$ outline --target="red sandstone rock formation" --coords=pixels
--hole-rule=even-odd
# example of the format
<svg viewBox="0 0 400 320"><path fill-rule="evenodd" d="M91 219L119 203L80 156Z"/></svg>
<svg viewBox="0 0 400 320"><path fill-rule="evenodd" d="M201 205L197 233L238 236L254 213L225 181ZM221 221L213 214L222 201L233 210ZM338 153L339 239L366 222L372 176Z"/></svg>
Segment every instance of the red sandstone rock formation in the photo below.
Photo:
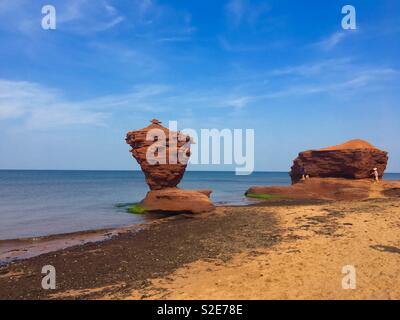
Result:
<svg viewBox="0 0 400 320"><path fill-rule="evenodd" d="M154 119L148 127L139 130L128 132L126 141L132 148L131 152L133 156L137 161L145 175L146 181L151 190L140 204L147 211L186 212L198 213L207 212L214 210L214 206L209 198L212 190L184 190L176 187L181 180L185 171L190 154L190 148L191 138L178 132L172 132L162 126L160 121Z"/></svg>
<svg viewBox="0 0 400 320"><path fill-rule="evenodd" d="M363 179L353 180L342 178L312 178L312 179L299 182L290 186L255 186L248 189L246 193L247 196L267 195L271 197L269 201L276 201L311 200L363 200L371 198L400 197L400 181L384 180L376 184L371 180L367 180Z"/></svg>
<svg viewBox="0 0 400 320"><path fill-rule="evenodd" d="M271 195L274 200L273 196L277 196L276 200L306 199L309 200L361 200L368 199L372 181L362 180L352 180L341 178L315 178L288 186L258 186L252 187L247 190L246 195Z"/></svg>
<svg viewBox="0 0 400 320"><path fill-rule="evenodd" d="M211 190L185 190L177 188L166 188L166 189L150 191L140 205L147 211L155 211L178 212L184 212L199 213L208 212L214 210L214 206L210 200L209 197Z"/></svg>
<svg viewBox="0 0 400 320"><path fill-rule="evenodd" d="M352 140L343 144L317 150L312 150L301 152L294 162L290 173L293 183L297 183L301 178L301 168L304 167L306 173L313 177L334 177L352 179L362 179L371 178L371 173L373 168L377 168L381 177L386 169L388 158L387 152L378 149L366 141L360 140Z"/></svg>
<svg viewBox="0 0 400 320"><path fill-rule="evenodd" d="M162 126L160 121L154 119L148 127L139 130L128 132L126 142L132 147L131 152L134 158L136 159L145 175L146 181L151 190L159 190L163 188L176 187L181 180L185 171L187 164L186 162L181 162L178 158L187 155L187 160L190 155L190 148L191 138L178 132L171 132L166 128ZM148 158L148 150L156 156L153 158Z"/></svg>

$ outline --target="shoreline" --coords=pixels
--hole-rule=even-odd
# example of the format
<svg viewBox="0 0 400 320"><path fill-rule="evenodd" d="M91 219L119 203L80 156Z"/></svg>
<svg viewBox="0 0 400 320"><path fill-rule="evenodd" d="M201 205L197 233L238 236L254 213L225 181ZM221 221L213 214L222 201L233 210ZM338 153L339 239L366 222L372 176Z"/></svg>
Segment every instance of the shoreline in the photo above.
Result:
<svg viewBox="0 0 400 320"><path fill-rule="evenodd" d="M133 281L135 287L142 287L153 275L167 275L180 266L202 259L217 259L228 260L231 254L250 247L256 248L260 244L268 246L276 241L275 218L251 214L252 207L218 207L214 212L195 215L183 214L171 217L150 225L136 232L132 231L121 233L106 241L88 243L49 253L42 254L32 258L13 262L0 267L0 299L49 299L58 297L57 293L42 290L40 285L42 276L40 272L42 266L50 264L56 266L58 274L67 275L60 285L64 288L76 289L85 291L84 287L101 286L107 287L117 285L119 290L124 287L123 283L127 277ZM259 231L270 230L271 234L266 237L254 237L254 227L248 223L253 219ZM90 290L89 295L83 292L77 294L89 297L98 297L96 293ZM237 237L241 239L240 243L233 242L231 237ZM235 214L244 210L248 211L246 215ZM231 235L225 235L220 232L221 228Z"/></svg>
<svg viewBox="0 0 400 320"><path fill-rule="evenodd" d="M168 213L147 213L149 220L136 224L132 224L109 228L92 229L56 234L52 234L43 236L9 239L0 240L0 267L10 263L35 257L39 255L58 251L88 243L95 243L109 240L118 235L125 233L135 232L159 222L170 221L179 216L191 216L191 214L180 213L176 214ZM315 193L308 194L306 193L302 195L302 191L289 192L290 198L273 198L266 201L262 199L252 198L246 198L248 201L238 205L217 203L215 208L227 208L256 207L260 206L267 207L277 207L299 205L318 205L340 200L348 200L355 201L364 199L357 194L362 190L358 189L353 190L347 186L346 190L348 194L345 198L332 199L321 197L316 197ZM383 193L391 187L400 187L400 180L382 180L379 193ZM286 192L292 189L293 185L286 186L254 187L262 190L265 189L269 192ZM364 185L366 194L370 193L369 188L373 188L374 184L371 184L370 180L361 180L351 183L358 185ZM325 179L312 179L313 183L319 180L323 181L323 185L328 181L336 181L330 177ZM295 184L302 188L308 186L306 184ZM328 189L335 188L329 185Z"/></svg>
<svg viewBox="0 0 400 320"><path fill-rule="evenodd" d="M180 216L189 216L192 214L179 213L181 214L162 214L152 220L141 223L111 228L85 230L58 234L53 234L35 237L29 237L10 239L6 239L0 240L0 266L5 266L10 263L28 259L44 254L54 252L89 243L103 242L111 239L114 237L124 233L130 233L139 231L156 223L161 223L171 221ZM240 205L216 205L216 208L231 208L267 206L308 205L326 203L326 200L310 199L273 200L266 202L259 199L248 199L249 203Z"/></svg>
<svg viewBox="0 0 400 320"><path fill-rule="evenodd" d="M111 228L87 230L57 234L53 234L44 236L8 239L0 240L0 266L5 266L11 263L28 259L44 254L54 252L89 243L95 243L109 240L116 236L126 233L135 233L152 225L174 219L178 215L170 215L160 214L160 216L146 222Z"/></svg>
<svg viewBox="0 0 400 320"><path fill-rule="evenodd" d="M26 178L23 173L19 175L2 177L11 184L11 188L6 188L4 196L0 202L0 206L4 209L1 215L3 221L0 228L0 241L9 240L34 238L92 230L111 229L144 222L144 217L134 216L125 213L125 208L119 208L121 204L127 204L133 202L139 202L144 196L146 192L141 193L142 187L147 190L142 180L137 174L120 176L87 176L83 175L57 176L48 175L30 176ZM213 184L206 181L209 177L201 175L200 188L210 187L215 189L211 197L216 206L252 205L251 200L244 197L244 193L250 186L265 185L285 185L290 186L288 172L281 176L277 176L271 173L264 175L257 175L259 172L251 177L237 178L233 176L224 176L225 172L221 172L224 179ZM196 177L188 175L185 179L184 189L195 189ZM33 184L29 190L36 190L23 195L18 192L18 185L24 185L26 180ZM238 181L237 185L231 187L229 181ZM99 200L96 195L98 191L103 197ZM114 190L112 196L108 197L110 190ZM31 209L30 213L25 213L27 208ZM84 197L76 196L85 193ZM65 197L61 196L65 191Z"/></svg>
<svg viewBox="0 0 400 320"><path fill-rule="evenodd" d="M83 230L70 232L37 236L17 238L7 239L0 239L0 267L12 262L31 258L43 254L69 248L75 246L93 242L99 242L108 240L117 235L128 232L134 232L161 221L170 220L179 215L186 215L183 213L176 214L170 213L146 213L149 220L134 224L129 224L116 227ZM256 199L249 199L241 204L234 204L216 203L215 206L220 208L237 207L246 207L256 205L263 201Z"/></svg>
<svg viewBox="0 0 400 320"><path fill-rule="evenodd" d="M194 215L190 214L181 214L157 220L140 228L116 229L111 235L108 230L85 232L77 237L93 237L91 241L0 266L0 299L270 299L400 299L400 266L398 262L400 255L400 193L395 192L388 194L383 190L370 193L368 199L330 201L314 199L279 199L260 201L253 205L217 207L214 212ZM44 265L53 265L57 271L57 290L43 290L40 285L43 276L40 271ZM353 265L357 268L357 290L344 290L341 286L342 266ZM47 238L48 241L59 241L58 236ZM107 239L94 240L107 235Z"/></svg>

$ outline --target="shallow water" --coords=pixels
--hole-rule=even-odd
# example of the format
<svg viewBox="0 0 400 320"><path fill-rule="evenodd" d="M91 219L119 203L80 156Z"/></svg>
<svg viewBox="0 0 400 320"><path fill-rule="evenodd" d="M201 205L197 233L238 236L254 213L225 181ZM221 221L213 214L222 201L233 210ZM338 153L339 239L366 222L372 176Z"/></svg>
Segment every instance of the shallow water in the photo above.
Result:
<svg viewBox="0 0 400 320"><path fill-rule="evenodd" d="M143 198L148 190L142 172L132 171L5 171L0 171L0 240L39 236L113 227L146 222L149 218L143 215L126 214L125 209L116 204L138 202ZM185 176L179 187L190 189L213 189L212 199L215 203L236 205L249 203L243 195L249 186L264 185L287 185L291 183L288 173L276 172L256 172L249 176L237 176L232 172L189 172ZM387 174L386 179L400 179L400 174Z"/></svg>

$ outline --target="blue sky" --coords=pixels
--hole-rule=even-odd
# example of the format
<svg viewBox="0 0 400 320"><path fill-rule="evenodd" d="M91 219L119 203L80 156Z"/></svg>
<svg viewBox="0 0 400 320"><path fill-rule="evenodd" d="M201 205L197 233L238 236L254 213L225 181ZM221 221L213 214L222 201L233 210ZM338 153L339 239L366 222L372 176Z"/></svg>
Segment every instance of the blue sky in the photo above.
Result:
<svg viewBox="0 0 400 320"><path fill-rule="evenodd" d="M361 1L229 0L224 1L98 0L34 0L0 0L0 169L138 169L124 141L126 131L146 126L149 119L177 120L180 128L255 128L256 148L255 156L256 171L287 171L299 151L336 144L355 138L365 139L390 153L389 172L400 172L399 138L400 134L400 0ZM41 27L41 7L48 3L57 8L57 30L44 31ZM342 30L341 25L341 8L346 4L354 5L357 13L357 30ZM226 167L204 166L191 169L230 169Z"/></svg>

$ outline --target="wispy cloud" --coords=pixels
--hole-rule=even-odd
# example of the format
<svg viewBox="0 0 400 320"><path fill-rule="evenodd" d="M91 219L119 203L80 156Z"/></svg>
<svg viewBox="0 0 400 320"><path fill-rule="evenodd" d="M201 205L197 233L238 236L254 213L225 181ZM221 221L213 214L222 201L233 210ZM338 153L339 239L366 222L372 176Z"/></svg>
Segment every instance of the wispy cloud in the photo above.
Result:
<svg viewBox="0 0 400 320"><path fill-rule="evenodd" d="M108 126L116 119L120 119L126 116L131 116L137 113L151 117L179 109L182 114L192 114L194 110L211 110L217 108L230 108L235 111L246 107L253 97L233 94L227 89L213 89L191 90L187 88L177 88L160 84L151 84L136 86L129 91L124 93L100 96L85 100L68 99L62 91L27 81L12 81L2 79L0 83L0 123L15 125L17 123L25 129L34 130L45 130L65 128L77 126Z"/></svg>
<svg viewBox="0 0 400 320"><path fill-rule="evenodd" d="M229 98L225 101L224 105L227 107L232 107L236 109L241 109L247 106L248 106L249 103L257 97L245 96L236 96L238 97Z"/></svg>
<svg viewBox="0 0 400 320"><path fill-rule="evenodd" d="M242 21L245 9L245 8L243 0L230 0L228 4L227 5L227 13L229 18L233 24L238 25Z"/></svg>
<svg viewBox="0 0 400 320"><path fill-rule="evenodd" d="M274 101L289 102L300 97L307 97L311 98L316 95L337 98L345 98L364 97L372 93L377 94L387 92L387 86L398 81L400 72L393 67L374 65L365 65L358 63L356 59L351 59L347 57L328 59L296 65L290 65L276 69L254 72L250 70L245 73L243 77L238 77L234 81L241 86L230 91L237 92L232 96L221 90L220 103L215 105L221 107L229 107L239 109L255 106L260 106L263 102ZM231 76L230 81L234 79Z"/></svg>
<svg viewBox="0 0 400 320"><path fill-rule="evenodd" d="M293 65L258 73L253 78L237 79L232 83L227 82L229 75L225 80L197 88L190 84L177 86L158 84L147 84L136 86L125 92L99 96L84 100L68 99L62 91L31 82L21 81L0 80L0 121L12 122L17 121L30 129L56 128L80 125L89 126L100 126L109 125L115 119L120 119L139 112L150 117L177 110L181 113L206 111L211 114L219 108L228 108L233 112L253 107L259 107L270 101L284 101L289 102L300 97L309 97L325 95L327 97L345 97L364 96L374 92L385 92L385 86L398 80L399 73L396 69L385 66L359 64L354 59L344 58L322 60L298 65Z"/></svg>
<svg viewBox="0 0 400 320"><path fill-rule="evenodd" d="M64 2L64 1L57 5L59 29L84 35L105 31L110 29L122 23L126 19L125 16L120 13L116 6L107 0L96 1L96 2L85 0L77 0L71 1Z"/></svg>
<svg viewBox="0 0 400 320"><path fill-rule="evenodd" d="M19 81L0 80L0 121L9 120L18 120L25 124L29 129L44 129L78 125L87 125L104 126L113 115L118 112L147 112L162 111L163 107L157 104L153 104L152 98L168 92L169 88L161 85L151 85L135 87L130 92L123 94L118 94L98 97L89 100L75 101L65 98L61 91L53 89L34 83L23 81Z"/></svg>
<svg viewBox="0 0 400 320"><path fill-rule="evenodd" d="M69 125L77 125L81 124L100 125L104 124L103 120L107 117L107 113L101 112L93 112L85 110L78 104L69 102L63 99L60 92L32 83L23 81L19 82L3 80L0 80L0 120L23 120L28 127L34 128L55 127Z"/></svg>
<svg viewBox="0 0 400 320"><path fill-rule="evenodd" d="M156 40L156 42L186 42L191 40L191 38L189 37L164 37L166 38L161 38Z"/></svg>
<svg viewBox="0 0 400 320"><path fill-rule="evenodd" d="M313 81L304 84L290 85L280 90L259 96L258 99L275 99L280 98L310 95L324 93L331 95L356 95L362 93L361 89L368 89L368 91L372 91L374 85L379 85L383 82L398 74L398 72L389 68L383 69L370 69L359 72L349 77L344 77L341 79L333 78L329 81L323 80L325 81L318 82L318 78L314 78Z"/></svg>
<svg viewBox="0 0 400 320"><path fill-rule="evenodd" d="M329 63L325 62L317 63L314 65L310 65L308 69L304 66L288 68L292 75L296 74L301 77L294 83L287 83L278 90L258 96L257 99L269 99L292 98L296 96L302 96L320 94L324 94L338 96L353 96L362 95L377 89L382 89L382 83L388 82L398 77L399 73L397 70L385 67L363 66L353 66L344 60L340 62L340 66L336 65L335 60L333 60ZM287 75L285 72L279 75Z"/></svg>
<svg viewBox="0 0 400 320"><path fill-rule="evenodd" d="M270 72L270 75L275 76L302 76L306 77L309 76L320 75L327 71L333 71L340 72L349 67L352 61L350 58L347 57L343 58L334 58L330 59L320 60L310 63L306 63L298 65L293 65L275 69Z"/></svg>
<svg viewBox="0 0 400 320"><path fill-rule="evenodd" d="M332 33L332 34L325 38L313 44L313 46L321 50L326 51L332 50L345 40L349 35L357 31L352 31L348 30L346 31L341 31Z"/></svg>
<svg viewBox="0 0 400 320"><path fill-rule="evenodd" d="M257 4L250 0L229 0L226 6L226 12L229 23L234 26L238 26L244 23L248 24L253 25L258 22L258 21L265 13L269 11L269 6L265 2Z"/></svg>
<svg viewBox="0 0 400 320"><path fill-rule="evenodd" d="M218 39L221 47L225 50L231 52L243 53L264 51L280 49L287 46L288 42L284 40L273 41L266 43L248 43L244 42L238 43L230 42L226 37L220 36Z"/></svg>
<svg viewBox="0 0 400 320"><path fill-rule="evenodd" d="M182 41L182 39L189 40L191 35L197 30L192 24L192 15L184 10L177 10L171 6L159 3L157 0L132 0L130 8L126 13L129 18L128 24L135 34L143 38L150 38L153 42L172 41Z"/></svg>

